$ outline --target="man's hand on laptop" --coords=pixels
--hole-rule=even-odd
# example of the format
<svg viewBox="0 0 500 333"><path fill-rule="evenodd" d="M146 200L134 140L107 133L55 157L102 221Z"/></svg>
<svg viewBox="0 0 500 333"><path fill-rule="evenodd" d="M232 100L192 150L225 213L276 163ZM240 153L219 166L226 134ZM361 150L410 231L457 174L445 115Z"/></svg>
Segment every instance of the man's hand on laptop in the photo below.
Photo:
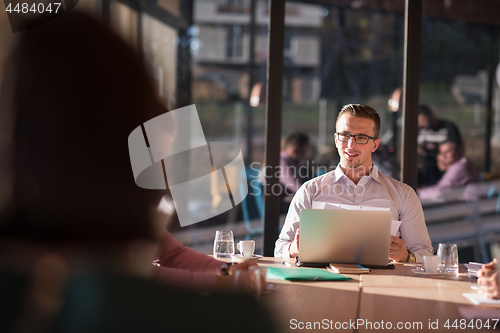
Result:
<svg viewBox="0 0 500 333"><path fill-rule="evenodd" d="M391 236L391 241L390 248L389 259L393 260L397 262L404 262L407 260L408 256L408 252L406 248L405 244L403 240L397 237L393 236Z"/></svg>
<svg viewBox="0 0 500 333"><path fill-rule="evenodd" d="M299 237L300 227L296 232L295 237L293 241L290 246L289 251L291 259L292 258L297 257L299 254Z"/></svg>

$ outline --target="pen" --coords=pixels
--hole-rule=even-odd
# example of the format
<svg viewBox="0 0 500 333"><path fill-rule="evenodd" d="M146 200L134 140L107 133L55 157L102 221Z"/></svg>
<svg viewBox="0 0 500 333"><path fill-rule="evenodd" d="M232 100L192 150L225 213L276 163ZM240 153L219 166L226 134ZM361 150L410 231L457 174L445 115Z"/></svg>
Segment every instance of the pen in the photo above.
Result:
<svg viewBox="0 0 500 333"><path fill-rule="evenodd" d="M283 264L287 266L290 266L291 268L291 264L289 262L285 261L283 261Z"/></svg>

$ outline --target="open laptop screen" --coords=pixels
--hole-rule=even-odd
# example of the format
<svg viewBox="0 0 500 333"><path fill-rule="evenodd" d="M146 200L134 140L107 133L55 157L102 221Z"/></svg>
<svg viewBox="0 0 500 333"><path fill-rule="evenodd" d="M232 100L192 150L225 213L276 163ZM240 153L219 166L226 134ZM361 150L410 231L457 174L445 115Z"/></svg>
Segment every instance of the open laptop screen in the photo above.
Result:
<svg viewBox="0 0 500 333"><path fill-rule="evenodd" d="M351 210L309 209L303 209L300 213L300 224L299 255L301 263L356 263L368 266L387 266L389 254L391 227L391 211Z"/></svg>

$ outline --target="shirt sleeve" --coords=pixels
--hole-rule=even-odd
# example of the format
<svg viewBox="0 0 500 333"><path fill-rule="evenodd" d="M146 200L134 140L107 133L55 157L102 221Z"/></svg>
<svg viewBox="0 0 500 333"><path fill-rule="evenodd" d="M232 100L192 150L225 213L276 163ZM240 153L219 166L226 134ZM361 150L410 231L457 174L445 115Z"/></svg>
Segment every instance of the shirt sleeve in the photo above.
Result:
<svg viewBox="0 0 500 333"><path fill-rule="evenodd" d="M196 272L208 273L217 276L220 272L221 266L225 263L183 245L179 242L165 229L160 245L158 254L159 264L162 266L186 271L178 274L180 280L186 278L185 274ZM170 269L170 274L174 274L174 271Z"/></svg>
<svg viewBox="0 0 500 333"><path fill-rule="evenodd" d="M433 255L433 250L424 217L422 206L416 194L413 189L406 185L406 193L402 193L404 197L404 203L400 215L401 226L400 224L401 237L405 243L406 247L415 254L416 260L418 262L423 262L423 255Z"/></svg>
<svg viewBox="0 0 500 333"><path fill-rule="evenodd" d="M194 272L182 269L160 266L159 267L155 266L153 269L153 278L157 281L179 289L193 291L213 291L216 289L217 281L217 274L210 273Z"/></svg>
<svg viewBox="0 0 500 333"><path fill-rule="evenodd" d="M275 244L275 257L290 258L289 248L295 237L296 232L300 225L300 211L305 208L312 208L311 200L311 196L308 191L307 182L299 189L293 198L282 229L278 239Z"/></svg>

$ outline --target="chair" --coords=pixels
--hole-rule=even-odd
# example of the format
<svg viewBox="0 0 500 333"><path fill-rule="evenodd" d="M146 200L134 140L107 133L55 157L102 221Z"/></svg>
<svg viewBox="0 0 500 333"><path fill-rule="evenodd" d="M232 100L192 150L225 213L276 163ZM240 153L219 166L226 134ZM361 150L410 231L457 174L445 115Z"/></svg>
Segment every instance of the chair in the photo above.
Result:
<svg viewBox="0 0 500 333"><path fill-rule="evenodd" d="M242 171L240 174L240 179L243 180L240 184L244 183L245 178L248 185L248 194L241 204L244 221L247 232L245 239L249 239L255 235L259 235L263 233L263 221L262 223L264 209L263 204L263 186L259 179L260 171L254 168L246 167L245 170L246 174ZM261 222L257 227L252 226L251 220L256 213ZM239 186L240 195L244 196L244 186Z"/></svg>

